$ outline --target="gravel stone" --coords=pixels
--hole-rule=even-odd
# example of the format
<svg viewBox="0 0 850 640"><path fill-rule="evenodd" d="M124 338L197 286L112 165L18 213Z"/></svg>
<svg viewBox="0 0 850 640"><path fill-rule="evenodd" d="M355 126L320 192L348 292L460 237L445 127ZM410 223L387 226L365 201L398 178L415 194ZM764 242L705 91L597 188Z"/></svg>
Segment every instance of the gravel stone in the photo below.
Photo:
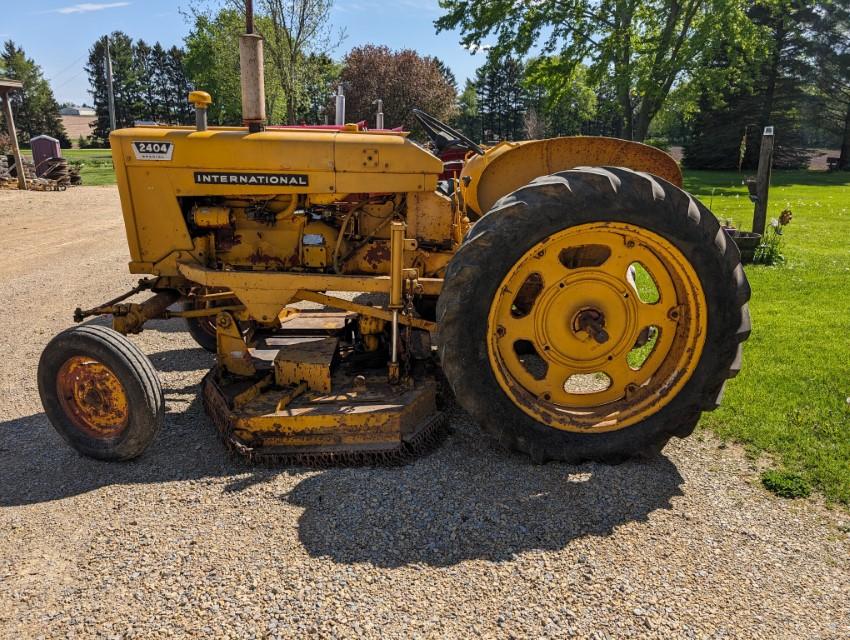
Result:
<svg viewBox="0 0 850 640"><path fill-rule="evenodd" d="M529 637L546 638L850 638L850 535L846 510L826 507L816 499L785 502L760 487L755 466L735 445L722 448L707 432L670 444L658 458L615 466L548 464L542 467L498 448L459 410L451 414L451 434L437 450L404 467L319 470L253 468L228 458L202 411L197 385L213 359L192 343L178 322L157 322L135 339L160 372L168 405L165 426L144 457L125 464L102 463L77 456L49 425L40 407L34 374L41 349L55 333L70 325L74 306L91 307L133 286L116 188L83 186L60 193L0 192L0 284L4 293L0 407L0 638L289 638L309 635L331 638Z"/></svg>

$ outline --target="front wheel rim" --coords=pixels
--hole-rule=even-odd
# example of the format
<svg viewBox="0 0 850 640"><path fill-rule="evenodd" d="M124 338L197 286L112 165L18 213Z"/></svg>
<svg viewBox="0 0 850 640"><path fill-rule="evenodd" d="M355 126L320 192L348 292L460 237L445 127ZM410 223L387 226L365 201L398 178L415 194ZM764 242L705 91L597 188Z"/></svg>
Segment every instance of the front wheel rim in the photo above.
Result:
<svg viewBox="0 0 850 640"><path fill-rule="evenodd" d="M692 265L672 243L655 232L627 223L608 222L579 225L561 231L534 245L512 266L497 289L488 318L488 357L499 385L517 407L540 423L570 432L595 433L619 430L646 419L671 402L693 374L704 348L708 321L704 290Z"/></svg>
<svg viewBox="0 0 850 640"><path fill-rule="evenodd" d="M60 406L67 417L78 430L95 439L110 439L116 437L127 427L129 420L129 405L125 388L114 372L106 365L91 357L78 355L70 358L64 362L57 373L56 384Z"/></svg>

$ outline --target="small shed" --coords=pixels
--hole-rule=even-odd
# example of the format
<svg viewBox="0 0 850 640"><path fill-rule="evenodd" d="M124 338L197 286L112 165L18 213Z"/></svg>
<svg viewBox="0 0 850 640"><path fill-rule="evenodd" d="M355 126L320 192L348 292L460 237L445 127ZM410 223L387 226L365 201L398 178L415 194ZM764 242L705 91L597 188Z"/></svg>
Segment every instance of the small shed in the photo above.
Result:
<svg viewBox="0 0 850 640"><path fill-rule="evenodd" d="M16 164L16 170L20 189L27 190L26 178L15 127L10 98L10 92L23 89L23 82L5 78L0 78L0 97L3 103L3 109L9 135L11 139L12 149Z"/></svg>
<svg viewBox="0 0 850 640"><path fill-rule="evenodd" d="M60 141L47 135L40 135L31 139L30 143L36 175L41 178L51 168L47 160L61 157Z"/></svg>

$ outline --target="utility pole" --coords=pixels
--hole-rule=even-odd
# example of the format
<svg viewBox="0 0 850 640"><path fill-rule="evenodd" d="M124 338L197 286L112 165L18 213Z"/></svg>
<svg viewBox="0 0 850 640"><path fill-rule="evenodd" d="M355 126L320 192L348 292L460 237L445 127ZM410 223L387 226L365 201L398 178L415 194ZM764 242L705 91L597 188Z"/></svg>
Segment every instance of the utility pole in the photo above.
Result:
<svg viewBox="0 0 850 640"><path fill-rule="evenodd" d="M23 86L22 81L0 78L0 98L3 104L3 109L13 154L15 161L18 184L20 190L26 190L27 186L25 170L18 142L14 121L11 100L11 91L23 91Z"/></svg>
<svg viewBox="0 0 850 640"><path fill-rule="evenodd" d="M108 104L110 124L110 133L116 129L116 123L114 97L113 80L113 74L111 58L109 47L109 41L108 36L105 37L106 55L106 68L108 97Z"/></svg>
<svg viewBox="0 0 850 640"><path fill-rule="evenodd" d="M770 183L774 144L774 126L766 126L761 139L760 153L755 188L754 213L752 229L753 233L764 235L765 230L769 188Z"/></svg>

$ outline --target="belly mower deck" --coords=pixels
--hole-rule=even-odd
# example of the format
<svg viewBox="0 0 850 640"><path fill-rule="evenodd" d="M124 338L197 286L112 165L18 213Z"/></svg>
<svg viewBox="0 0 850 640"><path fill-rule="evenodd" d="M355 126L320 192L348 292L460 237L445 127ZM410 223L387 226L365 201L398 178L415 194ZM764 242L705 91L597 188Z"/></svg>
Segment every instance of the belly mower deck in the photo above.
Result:
<svg viewBox="0 0 850 640"><path fill-rule="evenodd" d="M233 452L253 462L318 466L346 464L392 464L406 461L429 448L441 435L444 417L437 407L438 383L421 363L416 366L416 374L396 384L389 384L385 367L371 368L363 364L364 354L356 352L344 337L353 314L321 312L300 314L284 324L280 331L265 337L250 353L258 373L253 377L231 376L218 364L205 376L202 385L204 407L226 445Z"/></svg>

